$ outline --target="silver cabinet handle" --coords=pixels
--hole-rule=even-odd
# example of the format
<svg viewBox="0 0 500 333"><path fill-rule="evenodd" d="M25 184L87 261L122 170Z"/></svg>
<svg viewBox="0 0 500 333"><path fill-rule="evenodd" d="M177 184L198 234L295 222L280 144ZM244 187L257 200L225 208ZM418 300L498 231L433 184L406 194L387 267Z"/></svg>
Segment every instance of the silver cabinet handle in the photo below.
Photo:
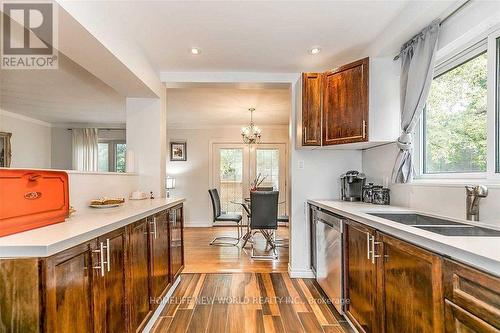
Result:
<svg viewBox="0 0 500 333"><path fill-rule="evenodd" d="M98 261L98 264L92 268L100 270L100 273L103 278L104 276L104 267L105 263L104 258L104 246L103 242L100 242L100 248L97 250L93 250L94 253L98 253L99 254L99 258L100 264Z"/></svg>
<svg viewBox="0 0 500 333"><path fill-rule="evenodd" d="M369 232L366 232L367 246L367 259L370 260L371 246L371 236Z"/></svg>
<svg viewBox="0 0 500 333"><path fill-rule="evenodd" d="M110 242L109 238L107 239L106 240L106 244L107 260L106 259L107 266L107 270L109 273L111 269L110 252Z"/></svg>
<svg viewBox="0 0 500 333"><path fill-rule="evenodd" d="M376 255L375 246L381 244L381 242L375 242L374 239L375 238L373 235L372 240L372 251L371 249L372 255L372 264L375 264L375 258L378 258L382 256L377 254Z"/></svg>
<svg viewBox="0 0 500 333"><path fill-rule="evenodd" d="M154 239L158 238L157 237L157 228L156 217L153 217L153 219L154 220L150 221L150 223L153 227L153 231L151 232L154 236Z"/></svg>

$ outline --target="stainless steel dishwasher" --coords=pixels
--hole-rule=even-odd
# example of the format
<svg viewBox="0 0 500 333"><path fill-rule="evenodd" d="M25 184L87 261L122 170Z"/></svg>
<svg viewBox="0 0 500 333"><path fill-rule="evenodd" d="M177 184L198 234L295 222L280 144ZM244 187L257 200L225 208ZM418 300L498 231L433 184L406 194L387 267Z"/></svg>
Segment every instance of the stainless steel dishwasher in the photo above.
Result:
<svg viewBox="0 0 500 333"><path fill-rule="evenodd" d="M316 279L319 284L339 313L343 314L344 303L343 280L343 237L344 221L342 217L324 211L318 210L315 215L316 239L315 238L316 248Z"/></svg>

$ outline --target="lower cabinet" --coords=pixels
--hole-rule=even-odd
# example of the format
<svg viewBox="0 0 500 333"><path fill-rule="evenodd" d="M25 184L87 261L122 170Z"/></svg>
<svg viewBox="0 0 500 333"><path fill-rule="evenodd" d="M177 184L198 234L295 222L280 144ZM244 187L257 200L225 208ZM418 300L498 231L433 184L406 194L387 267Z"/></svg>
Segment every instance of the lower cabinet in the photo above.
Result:
<svg viewBox="0 0 500 333"><path fill-rule="evenodd" d="M170 219L169 225L170 245L170 274L172 281L178 276L184 266L184 259L183 236L183 207L181 204L170 209L169 213Z"/></svg>
<svg viewBox="0 0 500 333"><path fill-rule="evenodd" d="M382 286L378 289L382 292L381 297L383 310L379 312L383 317L384 328L383 332L389 333L412 332L443 332L443 296L442 279L441 258L429 252L387 235L381 234L379 238L379 245L380 253L375 252L376 259L382 267L378 272L382 281Z"/></svg>
<svg viewBox="0 0 500 333"><path fill-rule="evenodd" d="M46 258L14 259L0 259L0 332L93 333L138 332L142 330L159 304L159 298L166 294L172 282L180 273L184 265L183 250L183 208L182 204L153 215L94 239Z"/></svg>
<svg viewBox="0 0 500 333"><path fill-rule="evenodd" d="M169 211L162 211L149 218L150 232L150 247L151 269L151 279L152 283L151 288L151 296L154 298L159 298L168 286L170 281L169 272L170 253L169 234L169 218L168 220Z"/></svg>
<svg viewBox="0 0 500 333"><path fill-rule="evenodd" d="M445 303L445 332L448 333L456 332L463 333L475 332L500 333L500 278L491 276L472 268L445 258L444 263L444 272L443 276Z"/></svg>
<svg viewBox="0 0 500 333"><path fill-rule="evenodd" d="M354 221L347 221L345 254L346 262L346 294L349 301L346 310L346 315L360 332L410 333L443 332L443 297L441 261L440 257L392 237L388 236Z"/></svg>
<svg viewBox="0 0 500 333"><path fill-rule="evenodd" d="M141 329L150 317L152 311L150 301L150 283L149 254L148 235L149 231L147 219L143 219L129 226L129 232L130 238L129 243L130 295L130 331L134 332Z"/></svg>
<svg viewBox="0 0 500 333"><path fill-rule="evenodd" d="M359 332L370 333L376 333L380 331L377 328L377 316L378 314L376 301L377 299L377 269L375 263L371 258L371 241L375 234L374 230L353 221L348 221L346 226L345 257L345 277L347 289L346 290L346 296L348 300L345 313L351 321L357 328Z"/></svg>
<svg viewBox="0 0 500 333"><path fill-rule="evenodd" d="M45 278L45 283L44 294L45 302L44 306L45 316L44 331L56 333L77 332L85 333L94 331L94 320L93 301L95 289L93 287L93 276L101 270L100 266L96 265L97 261L93 257L93 253L97 248L95 242L88 242L80 245L43 260L43 274ZM15 332L18 330L15 327L9 331Z"/></svg>
<svg viewBox="0 0 500 333"><path fill-rule="evenodd" d="M96 268L93 275L94 291L94 317L96 332L126 332L128 325L128 319L126 303L126 262L127 258L126 254L127 236L125 228L121 228L101 237L97 238L97 249L93 253L99 255L94 265Z"/></svg>

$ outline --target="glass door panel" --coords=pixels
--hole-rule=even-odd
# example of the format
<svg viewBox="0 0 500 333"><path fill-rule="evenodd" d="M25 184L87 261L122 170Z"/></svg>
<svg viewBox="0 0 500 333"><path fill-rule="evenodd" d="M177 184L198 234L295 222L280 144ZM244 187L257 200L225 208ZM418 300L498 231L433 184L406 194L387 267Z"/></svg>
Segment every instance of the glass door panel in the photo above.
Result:
<svg viewBox="0 0 500 333"><path fill-rule="evenodd" d="M242 208L241 205L231 203L243 200L243 149L239 148L223 148L219 150L219 161L220 189L221 209L228 213L234 213L236 212L241 213Z"/></svg>

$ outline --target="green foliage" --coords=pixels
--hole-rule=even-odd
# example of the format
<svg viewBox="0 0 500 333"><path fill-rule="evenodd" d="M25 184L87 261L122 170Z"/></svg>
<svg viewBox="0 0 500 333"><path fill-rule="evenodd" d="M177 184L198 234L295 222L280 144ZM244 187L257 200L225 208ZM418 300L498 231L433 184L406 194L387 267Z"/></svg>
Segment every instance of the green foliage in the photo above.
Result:
<svg viewBox="0 0 500 333"><path fill-rule="evenodd" d="M486 171L486 141L487 101L487 55L484 53L434 79L428 99L425 112L425 152L425 173L458 172L481 172Z"/></svg>

